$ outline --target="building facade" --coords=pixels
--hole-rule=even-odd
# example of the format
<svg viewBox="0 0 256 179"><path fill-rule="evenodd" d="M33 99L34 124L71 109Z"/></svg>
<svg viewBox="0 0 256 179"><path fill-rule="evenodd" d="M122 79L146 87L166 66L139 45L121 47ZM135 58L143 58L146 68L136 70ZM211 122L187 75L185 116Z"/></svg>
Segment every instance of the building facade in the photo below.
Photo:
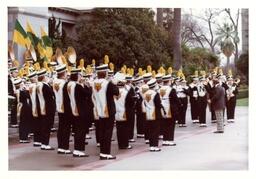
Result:
<svg viewBox="0 0 256 179"><path fill-rule="evenodd" d="M93 9L80 9L60 7L8 7L8 44L12 44L13 34L16 18L21 24L25 31L26 29L27 20L32 26L34 31L38 37L41 37L40 26L44 27L44 29L48 34L49 24L49 19L53 17L60 21L60 26L61 34L64 30L69 37L76 38L75 25L80 19L80 18L84 18L88 19L92 18L91 11ZM14 50L16 59L22 64L24 62L23 55L26 49L14 43Z"/></svg>

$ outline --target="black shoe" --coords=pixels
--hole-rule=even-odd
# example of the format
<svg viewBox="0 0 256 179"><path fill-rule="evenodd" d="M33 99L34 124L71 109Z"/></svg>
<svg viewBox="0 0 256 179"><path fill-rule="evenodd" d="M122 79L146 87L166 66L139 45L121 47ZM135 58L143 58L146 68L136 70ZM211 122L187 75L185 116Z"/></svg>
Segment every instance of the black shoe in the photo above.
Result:
<svg viewBox="0 0 256 179"><path fill-rule="evenodd" d="M57 151L57 154L65 154L65 151Z"/></svg>
<svg viewBox="0 0 256 179"><path fill-rule="evenodd" d="M55 128L51 128L51 132L56 132L58 130Z"/></svg>
<svg viewBox="0 0 256 179"><path fill-rule="evenodd" d="M73 157L88 157L90 156L86 154L84 155L73 154Z"/></svg>
<svg viewBox="0 0 256 179"><path fill-rule="evenodd" d="M224 131L214 131L214 133L224 133Z"/></svg>
<svg viewBox="0 0 256 179"><path fill-rule="evenodd" d="M18 124L14 124L16 125L10 125L11 128L18 128Z"/></svg>
<svg viewBox="0 0 256 179"><path fill-rule="evenodd" d="M130 140L128 141L132 143L136 141L133 139L129 139Z"/></svg>
<svg viewBox="0 0 256 179"><path fill-rule="evenodd" d="M41 148L41 150L56 150L52 147L48 148Z"/></svg>
<svg viewBox="0 0 256 179"><path fill-rule="evenodd" d="M100 156L100 160L111 160L116 159L116 157L111 155L112 156L104 156L106 157Z"/></svg>
<svg viewBox="0 0 256 179"><path fill-rule="evenodd" d="M85 145L88 145L88 141L85 141Z"/></svg>
<svg viewBox="0 0 256 179"><path fill-rule="evenodd" d="M132 149L132 146L130 145L126 147L119 147L119 149Z"/></svg>
<svg viewBox="0 0 256 179"><path fill-rule="evenodd" d="M115 141L115 139L111 139L111 141Z"/></svg>
<svg viewBox="0 0 256 179"><path fill-rule="evenodd" d="M36 147L41 147L41 144L40 143L36 144L34 142L33 146Z"/></svg>

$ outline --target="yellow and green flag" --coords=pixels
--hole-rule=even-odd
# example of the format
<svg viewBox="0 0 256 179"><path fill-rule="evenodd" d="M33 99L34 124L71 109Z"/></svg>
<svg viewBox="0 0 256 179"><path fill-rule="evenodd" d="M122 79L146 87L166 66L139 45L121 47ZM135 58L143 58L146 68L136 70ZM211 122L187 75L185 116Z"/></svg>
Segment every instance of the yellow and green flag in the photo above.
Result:
<svg viewBox="0 0 256 179"><path fill-rule="evenodd" d="M45 47L46 58L47 57L49 59L52 57L53 53L52 45L52 41L45 31L44 30L42 26L41 28L41 36L43 43Z"/></svg>
<svg viewBox="0 0 256 179"><path fill-rule="evenodd" d="M17 43L17 44L27 48L29 48L31 44L30 40L28 38L27 34L17 19L16 18L15 26L13 34L13 43Z"/></svg>
<svg viewBox="0 0 256 179"><path fill-rule="evenodd" d="M36 47L39 41L39 39L36 35L30 23L27 21L27 28L26 26L27 34L28 38L33 46Z"/></svg>

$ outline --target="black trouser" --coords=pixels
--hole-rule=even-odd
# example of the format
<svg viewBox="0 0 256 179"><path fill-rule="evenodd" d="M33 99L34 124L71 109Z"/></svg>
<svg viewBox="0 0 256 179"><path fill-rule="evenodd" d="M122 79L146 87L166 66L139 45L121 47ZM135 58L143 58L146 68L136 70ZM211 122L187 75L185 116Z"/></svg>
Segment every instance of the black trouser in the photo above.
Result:
<svg viewBox="0 0 256 179"><path fill-rule="evenodd" d="M162 120L159 121L160 126L159 131L159 135L164 135L165 126L165 122Z"/></svg>
<svg viewBox="0 0 256 179"><path fill-rule="evenodd" d="M145 126L144 124L145 122L145 121L143 117L143 113L141 112L137 112L136 115L136 122L137 134L144 134L145 132L145 128L144 130Z"/></svg>
<svg viewBox="0 0 256 179"><path fill-rule="evenodd" d="M134 131L135 117L134 111L132 112L133 111L129 111L128 113L127 111L127 115L128 127L128 135L129 139L133 139L134 135Z"/></svg>
<svg viewBox="0 0 256 179"><path fill-rule="evenodd" d="M194 99L196 98L190 100L191 106L191 114L192 120L197 120L199 116L198 111L198 99Z"/></svg>
<svg viewBox="0 0 256 179"><path fill-rule="evenodd" d="M163 141L173 141L174 139L175 124L175 120L172 118L166 118L162 119L163 122L162 123L164 124L163 137Z"/></svg>
<svg viewBox="0 0 256 179"><path fill-rule="evenodd" d="M204 97L200 97L198 98L199 114L199 123L201 124L205 124L206 122L206 114L207 102L207 98L205 95Z"/></svg>
<svg viewBox="0 0 256 179"><path fill-rule="evenodd" d="M159 139L158 140L159 135L160 125L160 120L156 119L157 120L151 120L151 121L149 120L147 121L149 134L149 143L150 147L158 147L158 143Z"/></svg>
<svg viewBox="0 0 256 179"><path fill-rule="evenodd" d="M144 128L145 138L144 136L145 140L149 140L149 128L148 123L146 119L146 113L141 113L143 114Z"/></svg>
<svg viewBox="0 0 256 179"><path fill-rule="evenodd" d="M27 116L30 114L26 114L26 111L23 112L22 110L20 115L19 130L19 136L20 140L28 140L28 135L30 131L30 123L31 117Z"/></svg>
<svg viewBox="0 0 256 179"><path fill-rule="evenodd" d="M12 100L11 109L11 117L10 124L13 125L17 125L17 99L16 96L14 100Z"/></svg>
<svg viewBox="0 0 256 179"><path fill-rule="evenodd" d="M41 138L42 138L41 134L41 130L42 124L41 116L37 116L39 117L33 117L33 129L34 137L33 135L34 142L38 142L41 143Z"/></svg>
<svg viewBox="0 0 256 179"><path fill-rule="evenodd" d="M97 118L95 121L94 119L95 129L96 143L100 143L100 134L99 125L99 121Z"/></svg>
<svg viewBox="0 0 256 179"><path fill-rule="evenodd" d="M87 127L86 120L83 118L79 116L77 117L73 116L73 120L74 134L75 132L74 137L74 148L75 150L84 151L85 149L85 138Z"/></svg>
<svg viewBox="0 0 256 179"><path fill-rule="evenodd" d="M52 121L51 121L53 116L55 115L53 114L45 114L47 115L42 115L41 118L42 121L41 125L42 123L41 132L41 141L43 145L49 145L50 134Z"/></svg>
<svg viewBox="0 0 256 179"><path fill-rule="evenodd" d="M111 141L113 129L114 123L114 118L100 118L99 121L99 125L100 147L100 153L105 154L110 154L111 148Z"/></svg>
<svg viewBox="0 0 256 179"><path fill-rule="evenodd" d="M181 124L186 124L186 113L188 101L187 97L185 98L179 98L180 102L181 102L182 106L179 108L180 112L178 119L178 123Z"/></svg>
<svg viewBox="0 0 256 179"><path fill-rule="evenodd" d="M216 120L215 110L214 112L212 109L211 114L211 119L212 121Z"/></svg>
<svg viewBox="0 0 256 179"><path fill-rule="evenodd" d="M55 127L54 126L55 117L55 113L51 118L50 120L51 124L51 128Z"/></svg>
<svg viewBox="0 0 256 179"><path fill-rule="evenodd" d="M67 115L69 114L62 113L58 113L59 118L59 122L57 135L58 143L58 148L68 150L69 148L69 140L71 129L71 118Z"/></svg>
<svg viewBox="0 0 256 179"><path fill-rule="evenodd" d="M229 98L231 99L227 101L226 104L227 115L227 119L234 119L235 112L236 102L236 98L235 97L231 97L233 98Z"/></svg>
<svg viewBox="0 0 256 179"><path fill-rule="evenodd" d="M118 144L119 148L123 148L128 147L129 144L128 139L129 141L128 134L128 122L126 121L116 121L116 125L117 133Z"/></svg>

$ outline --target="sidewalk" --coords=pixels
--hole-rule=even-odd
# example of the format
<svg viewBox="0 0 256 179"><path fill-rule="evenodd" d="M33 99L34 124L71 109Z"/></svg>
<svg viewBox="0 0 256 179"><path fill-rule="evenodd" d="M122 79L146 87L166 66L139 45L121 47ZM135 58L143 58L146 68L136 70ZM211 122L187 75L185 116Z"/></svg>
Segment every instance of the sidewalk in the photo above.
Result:
<svg viewBox="0 0 256 179"><path fill-rule="evenodd" d="M86 151L90 156L86 158L73 158L72 155L57 155L56 151L42 151L38 148L32 147L32 143L28 144L20 144L14 141L18 138L14 134L10 137L12 141L9 145L9 170L244 170L248 169L248 107L237 107L236 114L236 122L225 126L225 134L215 134L212 132L216 130L216 124L210 124L210 114L207 110L207 115L208 127L204 128L200 128L197 124L192 124L190 118L190 111L188 108L187 119L188 127L184 128L176 127L176 138L177 146L173 147L162 147L160 142L161 152L152 153L148 151L149 146L144 143L144 139L136 139L136 143L131 143L134 149L128 150L118 150L117 145L117 141L112 142L112 154L116 155L118 159L111 161L100 161L98 156L99 152L95 142L94 131L89 132L93 139L88 140L90 145L86 145ZM56 133L54 133L50 140L50 144L55 147L57 146ZM73 149L73 142L71 142L70 148ZM116 132L114 130L113 135L115 139Z"/></svg>

